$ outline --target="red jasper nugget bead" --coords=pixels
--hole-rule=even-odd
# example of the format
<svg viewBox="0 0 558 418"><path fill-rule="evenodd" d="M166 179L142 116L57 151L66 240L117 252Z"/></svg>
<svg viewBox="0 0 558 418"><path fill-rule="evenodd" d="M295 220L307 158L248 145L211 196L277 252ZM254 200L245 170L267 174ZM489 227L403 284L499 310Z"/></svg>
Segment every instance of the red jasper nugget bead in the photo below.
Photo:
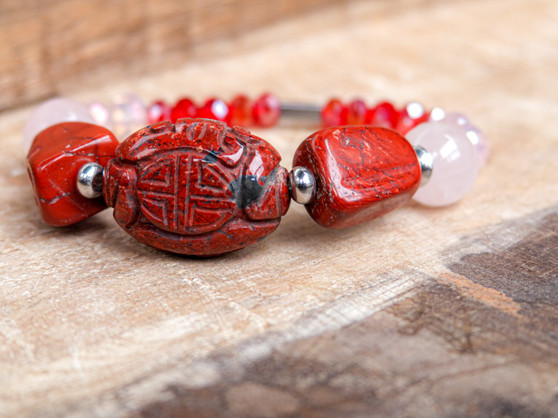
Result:
<svg viewBox="0 0 558 418"><path fill-rule="evenodd" d="M353 226L380 216L400 206L410 199L419 186L421 178L421 171L418 159L414 148L403 136L389 129L366 126L344 126L324 129L315 133L301 143L295 153L293 166L307 167L316 177L316 192L313 198L306 206L308 212L317 223L327 228L341 228Z"/></svg>
<svg viewBox="0 0 558 418"><path fill-rule="evenodd" d="M28 172L35 192L35 196L44 221L53 226L65 226L84 220L107 207L102 198L90 199L80 194L77 185L77 174L81 167L88 163L96 163L105 167L110 159L114 157L115 151L119 143L115 136L106 128L88 123L76 122L63 122L49 127L38 134L35 138L27 157Z"/></svg>
<svg viewBox="0 0 558 418"><path fill-rule="evenodd" d="M270 144L241 128L230 128L223 122L201 119L181 119L175 124L164 122L147 127L130 136L118 147L115 158L111 160L105 170L103 190L107 204L114 207L114 217L121 227L140 242L171 252L200 256L213 256L236 250L257 242L276 229L289 206L290 200L287 182L287 170L279 166L280 155Z"/></svg>

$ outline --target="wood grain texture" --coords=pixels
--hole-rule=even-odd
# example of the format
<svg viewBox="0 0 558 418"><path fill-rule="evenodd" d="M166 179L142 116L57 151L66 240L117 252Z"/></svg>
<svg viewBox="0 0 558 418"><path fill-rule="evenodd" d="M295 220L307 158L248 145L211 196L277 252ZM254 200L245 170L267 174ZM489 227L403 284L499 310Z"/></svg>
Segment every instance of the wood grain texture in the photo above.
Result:
<svg viewBox="0 0 558 418"><path fill-rule="evenodd" d="M80 89L82 84L102 83L108 74L117 79L121 79L167 68L174 63L200 54L195 52L214 40L224 38L234 38L269 24L336 3L340 0L282 0L278 1L242 0L195 0L191 1L171 0L97 0L93 1L79 0L51 1L29 0L20 1L2 0L0 6L0 110L24 104L71 89Z"/></svg>
<svg viewBox="0 0 558 418"><path fill-rule="evenodd" d="M98 87L75 90L75 98L109 100L113 93L131 89L147 100L162 97L171 100L184 93L200 98L218 94L226 98L241 90L253 95L271 89L287 100L322 102L334 93L348 99L360 95L370 102L389 97L399 104L411 99L462 111L487 132L493 151L472 192L461 203L445 209L427 209L413 203L361 227L332 232L313 224L302 207L295 205L274 234L256 246L217 259L197 260L166 254L141 245L121 231L107 211L79 225L53 230L40 221L25 171L19 137L29 109L0 113L1 144L0 181L3 199L0 212L0 414L7 416L343 416L558 416L558 314L556 305L558 236L557 116L555 69L558 64L558 4L550 0L491 0L463 2L435 2L379 15L376 4L360 2L293 19L236 39L215 41L202 57L149 76L106 82ZM276 146L289 166L295 148L313 127L291 126L256 132ZM253 47L253 37L266 41L266 46Z"/></svg>

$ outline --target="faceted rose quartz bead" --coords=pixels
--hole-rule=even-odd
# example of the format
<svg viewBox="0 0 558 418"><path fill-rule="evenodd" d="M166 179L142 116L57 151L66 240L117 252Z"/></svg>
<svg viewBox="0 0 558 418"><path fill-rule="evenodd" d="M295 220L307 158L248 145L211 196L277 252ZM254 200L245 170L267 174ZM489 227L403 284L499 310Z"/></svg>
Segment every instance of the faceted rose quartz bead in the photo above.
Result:
<svg viewBox="0 0 558 418"><path fill-rule="evenodd" d="M229 105L229 114L228 121L229 125L246 127L252 125L252 102L247 96L240 94L232 99Z"/></svg>
<svg viewBox="0 0 558 418"><path fill-rule="evenodd" d="M462 127L465 131L466 135L473 145L476 147L479 159L480 167L484 166L489 154L489 144L483 132L479 128L472 124L466 116L460 113L455 112L451 112L446 114L445 118L442 120L445 122L453 123Z"/></svg>
<svg viewBox="0 0 558 418"><path fill-rule="evenodd" d="M36 135L43 130L51 126L62 122L77 121L91 123L96 123L91 115L87 106L76 101L65 98L56 98L47 101L36 107L29 117L24 128L23 146L25 151L28 151Z"/></svg>
<svg viewBox="0 0 558 418"><path fill-rule="evenodd" d="M137 95L131 93L127 93L117 97L109 107L110 117L110 121L109 130L110 128L119 139L124 139L133 132L146 125L147 121L147 113L145 105Z"/></svg>
<svg viewBox="0 0 558 418"><path fill-rule="evenodd" d="M89 104L89 110L91 115L95 121L96 124L100 126L109 127L111 122L110 121L110 112L108 108L100 102L96 101Z"/></svg>
<svg viewBox="0 0 558 418"><path fill-rule="evenodd" d="M478 154L480 167L483 167L486 163L486 161L490 152L490 146L484 134L480 129L473 125L466 125L465 127L466 135L473 145L475 145Z"/></svg>
<svg viewBox="0 0 558 418"><path fill-rule="evenodd" d="M191 99L187 98L184 98L179 100L171 110L171 122L174 123L179 119L184 118L195 118L198 112L197 107Z"/></svg>
<svg viewBox="0 0 558 418"><path fill-rule="evenodd" d="M222 121L226 121L229 116L229 108L227 104L223 100L215 98L207 100L205 104L199 109L198 113L198 117L201 118Z"/></svg>
<svg viewBox="0 0 558 418"><path fill-rule="evenodd" d="M453 124L445 122L428 122L419 125L407 133L407 139L415 146L419 145L428 151L434 159L432 175L427 184L420 188L413 198L420 203L429 206L444 206L452 204L461 199L472 187L476 179L478 171L478 159L476 150L465 134L462 128Z"/></svg>
<svg viewBox="0 0 558 418"><path fill-rule="evenodd" d="M256 100L253 107L252 113L255 124L260 127L271 127L276 125L279 120L281 114L280 103L278 99L274 94L266 93Z"/></svg>
<svg viewBox="0 0 558 418"><path fill-rule="evenodd" d="M148 124L153 124L159 122L165 121L171 119L171 110L170 106L163 101L157 100L150 105L147 109L147 120Z"/></svg>
<svg viewBox="0 0 558 418"><path fill-rule="evenodd" d="M343 125L347 123L346 117L347 113L347 109L339 99L331 99L322 109L321 113L322 123L324 127L331 127Z"/></svg>

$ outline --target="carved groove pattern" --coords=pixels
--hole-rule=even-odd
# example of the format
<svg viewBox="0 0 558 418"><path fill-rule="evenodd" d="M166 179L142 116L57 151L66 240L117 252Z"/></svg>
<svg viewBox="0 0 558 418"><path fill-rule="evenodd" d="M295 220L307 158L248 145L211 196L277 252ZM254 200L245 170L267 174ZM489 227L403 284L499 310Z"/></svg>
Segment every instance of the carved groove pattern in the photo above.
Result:
<svg viewBox="0 0 558 418"><path fill-rule="evenodd" d="M231 180L218 162L209 165L204 162L205 155L194 150L182 150L157 159L152 163L146 165L143 172L138 181L138 195L140 199L142 212L149 220L162 229L183 234L196 234L210 231L216 229L228 220L234 213L235 203L234 196L228 186Z"/></svg>

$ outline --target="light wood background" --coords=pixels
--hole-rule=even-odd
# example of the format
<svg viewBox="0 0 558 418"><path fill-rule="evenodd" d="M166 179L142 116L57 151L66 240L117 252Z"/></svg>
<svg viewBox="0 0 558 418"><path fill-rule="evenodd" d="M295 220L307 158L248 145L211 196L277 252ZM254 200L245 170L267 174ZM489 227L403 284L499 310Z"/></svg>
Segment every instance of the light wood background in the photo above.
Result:
<svg viewBox="0 0 558 418"><path fill-rule="evenodd" d="M427 209L413 203L369 224L343 231L327 231L314 224L300 206L294 205L276 232L259 245L217 259L197 260L167 254L136 243L115 224L109 210L75 227L57 230L41 223L24 167L20 136L29 108L0 113L0 181L3 202L0 206L0 414L6 416L85 417L152 416L507 416L558 416L558 86L558 3L552 0L354 2L325 7L227 39L214 39L181 63L161 61L159 71L127 78L109 68L96 85L70 82L56 89L79 100L108 99L117 92L134 91L147 100L162 97L170 101L185 93L200 99L215 94L228 98L239 90L254 95L270 89L286 100L321 103L333 94L349 99L358 95L371 102L388 97L400 105L411 99L464 112L486 132L494 149L472 192L461 203L445 209ZM303 126L256 132L277 146L289 168L294 148L315 127ZM38 92L1 91L18 104L53 91L37 80ZM130 56L130 66L142 59Z"/></svg>

